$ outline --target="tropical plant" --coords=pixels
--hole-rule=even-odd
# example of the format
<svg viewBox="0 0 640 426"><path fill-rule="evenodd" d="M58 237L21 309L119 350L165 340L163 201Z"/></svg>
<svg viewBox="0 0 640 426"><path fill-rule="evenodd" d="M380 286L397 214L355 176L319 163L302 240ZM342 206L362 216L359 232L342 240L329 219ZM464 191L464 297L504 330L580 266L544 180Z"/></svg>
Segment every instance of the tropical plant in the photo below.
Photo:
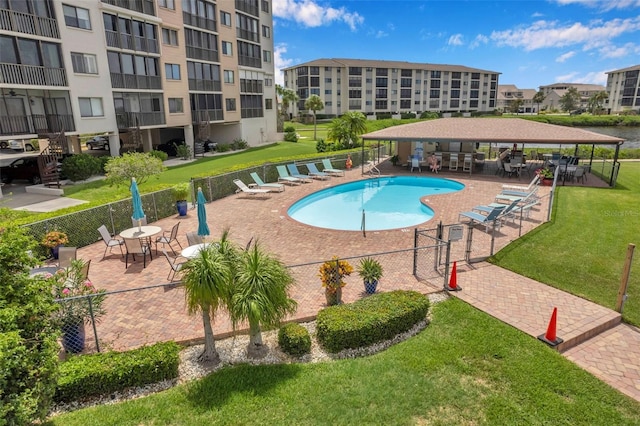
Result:
<svg viewBox="0 0 640 426"><path fill-rule="evenodd" d="M367 121L366 116L362 113L358 111L348 111L340 118L345 122L347 127L349 131L349 138L348 142L350 147L353 145L358 146L358 136L366 132L367 130Z"/></svg>
<svg viewBox="0 0 640 426"><path fill-rule="evenodd" d="M533 97L531 101L537 105L537 109L536 110L538 114L540 110L540 104L545 101L544 100L546 97L545 93L541 90L540 89Z"/></svg>
<svg viewBox="0 0 640 426"><path fill-rule="evenodd" d="M212 325L217 309L226 306L230 293L231 275L229 266L225 258L214 244L210 244L198 252L196 256L185 263L181 269L185 292L185 299L190 316L201 312L203 323L205 340L204 349L198 358L200 362L217 364L221 361L216 349Z"/></svg>
<svg viewBox="0 0 640 426"><path fill-rule="evenodd" d="M280 118L278 121L278 131L281 132L285 120L286 122L289 107L292 103L296 102L299 98L295 91L286 88L276 83L276 92L280 101L280 109L279 114Z"/></svg>
<svg viewBox="0 0 640 426"><path fill-rule="evenodd" d="M43 424L49 410L55 390L59 347L57 343L58 330L53 322L52 315L56 308L52 293L47 283L39 278L30 278L28 272L36 263L36 259L28 254L28 250L34 250L37 246L37 242L27 234L27 229L9 225L0 229L0 300L0 424L13 425Z"/></svg>
<svg viewBox="0 0 640 426"><path fill-rule="evenodd" d="M312 111L313 115L314 127L314 140L317 140L316 121L316 111L322 110L324 107L324 103L322 99L317 95L313 94L305 101L305 109Z"/></svg>
<svg viewBox="0 0 640 426"><path fill-rule="evenodd" d="M516 98L509 103L509 108L510 112L515 113L517 113L516 114L520 112L520 109L524 103L524 100L520 98Z"/></svg>
<svg viewBox="0 0 640 426"><path fill-rule="evenodd" d="M536 171L535 173L541 178L549 179L553 179L554 177L554 173L550 169L545 167L546 168L541 168L537 170Z"/></svg>
<svg viewBox="0 0 640 426"><path fill-rule="evenodd" d="M595 114L601 110L603 102L608 98L608 93L605 91L599 91L591 96L589 99L589 105L591 113Z"/></svg>
<svg viewBox="0 0 640 426"><path fill-rule="evenodd" d="M346 122L340 118L336 118L331 121L328 128L327 137L328 139L336 142L336 149L341 149L346 145L349 138L349 129Z"/></svg>
<svg viewBox="0 0 640 426"><path fill-rule="evenodd" d="M175 202L186 201L188 198L190 190L190 184L185 182L174 185L171 189L171 192Z"/></svg>
<svg viewBox="0 0 640 426"><path fill-rule="evenodd" d="M344 277L348 276L354 271L352 266L347 260L340 260L335 256L330 260L326 261L320 266L318 275L321 279L323 288L330 293L334 293L346 285Z"/></svg>
<svg viewBox="0 0 640 426"><path fill-rule="evenodd" d="M152 176L156 176L166 170L161 160L147 153L129 152L131 153L125 153L120 157L113 157L105 166L105 170L107 177L107 182L112 185L128 185L131 179L135 177L139 185L142 184Z"/></svg>
<svg viewBox="0 0 640 426"><path fill-rule="evenodd" d="M61 245L67 244L69 241L67 234L63 232L59 231L50 231L44 236L41 242L42 245L48 248L54 248Z"/></svg>
<svg viewBox="0 0 640 426"><path fill-rule="evenodd" d="M559 102L561 106L564 111L572 111L576 109L580 104L581 100L581 96L575 87L570 87L564 95L560 98Z"/></svg>
<svg viewBox="0 0 640 426"><path fill-rule="evenodd" d="M268 348L263 343L261 331L261 327L277 327L287 315L295 313L298 304L288 296L288 291L294 280L287 267L279 260L266 252L257 243L242 253L235 277L233 292L229 305L230 315L234 328L242 321L248 321L250 330L249 343L247 349L248 356L252 358L260 358L266 355Z"/></svg>
<svg viewBox="0 0 640 426"><path fill-rule="evenodd" d="M182 159L187 160L191 158L191 149L188 145L184 144L177 145L179 144L174 143L174 148L175 146L177 156Z"/></svg>
<svg viewBox="0 0 640 426"><path fill-rule="evenodd" d="M379 280L383 273L383 268L379 261L371 257L367 257L362 259L361 259L357 269L359 276L366 282L372 283Z"/></svg>

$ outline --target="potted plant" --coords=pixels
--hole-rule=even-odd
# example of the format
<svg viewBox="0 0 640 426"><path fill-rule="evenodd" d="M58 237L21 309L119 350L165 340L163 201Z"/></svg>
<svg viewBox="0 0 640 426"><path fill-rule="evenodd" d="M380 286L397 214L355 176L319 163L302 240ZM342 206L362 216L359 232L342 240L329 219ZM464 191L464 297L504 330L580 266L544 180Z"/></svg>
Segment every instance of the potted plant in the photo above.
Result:
<svg viewBox="0 0 640 426"><path fill-rule="evenodd" d="M72 353L79 353L84 350L85 338L84 325L98 320L100 316L104 315L105 311L102 305L105 299L105 290L98 290L88 278L88 263L83 260L73 260L68 268L59 269L55 274L44 276L51 284L54 297L58 302L58 308L54 313L54 318L63 331L62 342L65 351Z"/></svg>
<svg viewBox="0 0 640 426"><path fill-rule="evenodd" d="M536 174L538 175L540 180L540 184L544 186L551 186L554 178L554 173L548 168L547 167L536 170Z"/></svg>
<svg viewBox="0 0 640 426"><path fill-rule="evenodd" d="M383 273L383 269L381 264L375 259L371 257L368 257L361 259L357 269L359 276L363 279L365 290L367 294L372 294L376 291L379 279L380 279Z"/></svg>
<svg viewBox="0 0 640 426"><path fill-rule="evenodd" d="M399 160L399 156L396 154L391 157L390 160L393 166L396 166L398 164Z"/></svg>
<svg viewBox="0 0 640 426"><path fill-rule="evenodd" d="M58 259L58 253L59 247L64 245L69 242L68 237L64 232L58 231L49 231L43 238L41 244L51 250L52 255L54 259Z"/></svg>
<svg viewBox="0 0 640 426"><path fill-rule="evenodd" d="M322 282L322 287L325 288L325 294L328 306L341 304L341 299L342 289L346 284L344 277L348 276L353 272L353 268L349 262L345 260L340 260L335 256L330 260L326 261L319 267L319 276Z"/></svg>
<svg viewBox="0 0 640 426"><path fill-rule="evenodd" d="M172 187L172 193L176 206L179 216L186 216L187 212L187 200L189 195L190 187L190 183L181 183Z"/></svg>

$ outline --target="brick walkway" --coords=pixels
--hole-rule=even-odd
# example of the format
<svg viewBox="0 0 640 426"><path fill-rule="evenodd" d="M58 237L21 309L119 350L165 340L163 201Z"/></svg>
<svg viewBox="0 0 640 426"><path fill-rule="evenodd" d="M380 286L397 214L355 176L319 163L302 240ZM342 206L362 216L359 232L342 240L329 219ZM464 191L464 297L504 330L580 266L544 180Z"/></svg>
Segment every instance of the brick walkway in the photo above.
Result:
<svg viewBox="0 0 640 426"><path fill-rule="evenodd" d="M207 216L213 239L217 239L225 228L230 228L232 240L244 247L250 240L257 241L288 265L303 265L291 269L297 281L291 295L298 301L298 310L293 318L311 318L326 304L317 274L318 264L304 265L328 259L335 255L340 258L409 249L414 245L414 229L367 232L366 237L360 232L334 231L307 226L290 219L286 213L289 206L301 197L326 187L361 178L359 170L352 170L343 177L291 187L264 200L230 196L207 205ZM127 269L117 250L103 260L104 243L99 242L79 250L79 258L92 260L90 277L98 287L111 291L133 290L109 296L105 302L106 314L96 326L102 348L121 350L159 341L172 340L187 342L200 340L203 334L200 316L187 316L182 287L166 283L169 266L160 253L143 269L142 262L136 262ZM553 305L559 308L558 335L574 346L585 336L591 336L620 321L619 316L604 308L488 264L480 263L459 268L458 281L463 288L456 296L533 336L545 333ZM625 393L640 400L640 384L638 380L640 345L638 333L623 324L565 351L565 356ZM491 203L503 183L527 185L530 177L515 179L498 178L488 169L485 174L470 175L462 172L442 172L439 177L455 179L466 186L461 192L427 197L424 201L435 211L434 218L418 228L434 228L439 221L445 224L457 223L459 212L469 210L475 205ZM386 269L379 290L413 289L426 293L442 291L443 277L437 276L417 280L411 270L413 253L408 251L389 254L379 257ZM185 232L197 230L196 210L190 210L186 218L172 217L153 223L167 230L180 221L179 242L186 248ZM523 224L523 234L543 223L547 215L549 187L539 187L542 203ZM517 225L509 223L496 232L495 252L519 237ZM344 289L343 300L349 302L364 296L364 289L357 275L353 273ZM231 334L231 326L225 313L216 316L214 328L217 337ZM474 242L474 250L487 255L490 239L486 235ZM406 169L383 163L379 166L383 174L406 174ZM589 186L605 186L590 176ZM88 348L95 348L94 338L88 336ZM476 227L474 232L484 235L484 227ZM158 287L146 290L134 290L154 285ZM624 353L607 353L618 348ZM423 176L434 176L423 171Z"/></svg>

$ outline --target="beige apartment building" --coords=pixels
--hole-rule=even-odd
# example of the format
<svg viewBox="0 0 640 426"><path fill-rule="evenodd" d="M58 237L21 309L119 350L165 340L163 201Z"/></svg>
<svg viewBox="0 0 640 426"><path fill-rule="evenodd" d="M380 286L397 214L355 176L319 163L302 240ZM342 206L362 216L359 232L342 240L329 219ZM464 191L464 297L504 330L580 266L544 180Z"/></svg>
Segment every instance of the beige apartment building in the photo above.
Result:
<svg viewBox="0 0 640 426"><path fill-rule="evenodd" d="M109 135L110 155L118 155L121 148L147 151L172 139L182 139L193 148L194 140L207 139L227 144L239 137L253 146L277 140L273 54L271 0L40 0L36 1L0 0L0 143L13 139L48 138L62 141L65 151L79 152L81 135L95 133Z"/></svg>
<svg viewBox="0 0 640 426"><path fill-rule="evenodd" d="M635 111L640 114L640 64L630 67L607 72L607 83L606 90L608 94L608 98L605 102L605 106L610 114L614 114L629 111Z"/></svg>
<svg viewBox="0 0 640 426"><path fill-rule="evenodd" d="M562 109L560 102L560 99L565 95L569 88L573 87L577 90L581 97L579 108L588 109L589 99L595 94L605 90L605 86L590 84L568 83L553 83L555 84L540 86L540 90L545 94L545 98L539 109L548 111L555 110L561 111Z"/></svg>
<svg viewBox="0 0 640 426"><path fill-rule="evenodd" d="M500 73L457 65L448 65L376 60L348 59L318 59L284 69L284 87L295 91L299 98L298 102L290 106L289 113L294 116L307 112L304 107L305 100L311 95L316 94L324 101L325 107L318 114L329 116L339 116L348 111L359 111L372 118L378 114L395 114L407 112L419 113L426 111L452 113L490 112L497 108L498 77Z"/></svg>
<svg viewBox="0 0 640 426"><path fill-rule="evenodd" d="M537 92L535 89L519 89L516 85L507 84L507 85L498 85L497 109L503 112L512 112L513 104L519 100L521 101L518 111L520 113L537 113L539 105L535 104L532 100Z"/></svg>

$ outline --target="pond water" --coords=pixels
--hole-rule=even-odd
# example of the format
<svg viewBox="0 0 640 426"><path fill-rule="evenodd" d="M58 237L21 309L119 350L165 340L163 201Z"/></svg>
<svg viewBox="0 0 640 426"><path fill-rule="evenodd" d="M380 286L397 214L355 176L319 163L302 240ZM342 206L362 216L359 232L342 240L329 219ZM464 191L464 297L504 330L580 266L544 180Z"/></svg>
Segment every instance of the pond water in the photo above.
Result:
<svg viewBox="0 0 640 426"><path fill-rule="evenodd" d="M632 127L626 126L606 126L604 127L580 127L582 129L610 136L619 137L626 140L620 149L640 148L640 127L636 126Z"/></svg>

